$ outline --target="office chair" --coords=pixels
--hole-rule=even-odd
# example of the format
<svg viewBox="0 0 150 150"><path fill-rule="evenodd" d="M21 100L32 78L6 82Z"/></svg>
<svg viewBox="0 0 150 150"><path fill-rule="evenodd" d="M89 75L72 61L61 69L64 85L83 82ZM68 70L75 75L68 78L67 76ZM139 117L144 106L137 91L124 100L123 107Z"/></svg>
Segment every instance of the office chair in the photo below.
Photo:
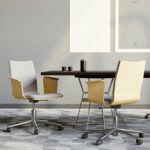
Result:
<svg viewBox="0 0 150 150"><path fill-rule="evenodd" d="M25 125L31 123L34 127L34 134L37 135L38 133L38 129L37 122L41 122L45 124L46 125L52 125L57 126L59 131L63 130L63 128L60 124L43 120L37 120L36 115L36 111L35 104L39 102L46 101L50 99L53 100L53 99L62 97L63 95L59 93L57 93L57 78L49 77L47 76L43 78L44 88L44 90L45 94L39 94L37 88L37 82L35 70L34 65L32 61L10 61L10 77L12 88L12 93L15 98L19 100L29 100L29 101L32 105L31 116L31 120L11 125L8 125L6 132L10 132L10 129L14 127Z"/></svg>
<svg viewBox="0 0 150 150"><path fill-rule="evenodd" d="M136 144L139 145L143 143L141 138L145 137L144 136L144 133L140 131L137 131L119 128L118 125L118 117L117 112L118 108L121 108L121 105L137 103L140 98L141 89L143 80L144 71L145 65L145 61L139 61L135 62L129 61L120 61L117 70L116 75L113 86L112 96L108 97L104 97L105 80L102 80L90 82L87 83L88 87L88 99L93 103L99 104L105 106L110 106L110 108L113 108L113 127L114 128L110 129L103 130L104 133L107 132L104 136L102 136L96 141L96 145L99 145L103 143L103 140L112 134L117 136L119 131L120 132L126 134L136 139ZM85 139L89 136L87 135L93 133L91 132L86 132L82 134L82 138ZM130 133L138 133L139 135L140 136L136 136Z"/></svg>
<svg viewBox="0 0 150 150"><path fill-rule="evenodd" d="M82 95L78 111L76 121L74 125L73 126L74 129L76 126L86 125L86 129L88 132L89 128L89 125L99 125L100 123L101 122L94 123L90 122L90 114L91 104L88 98L87 97L88 91L85 90L82 81L81 83L81 78L85 79L83 78L85 77L81 77L75 76L77 77L81 88L82 94ZM80 114L82 106L83 103L87 103L88 105L87 120L86 122L79 122L80 116ZM103 106L99 106L99 110L100 108L102 112L102 119L103 127L105 130L105 120ZM88 81L90 82L90 80L88 77ZM109 88L107 92L109 92L110 89ZM111 84L110 85L111 87Z"/></svg>

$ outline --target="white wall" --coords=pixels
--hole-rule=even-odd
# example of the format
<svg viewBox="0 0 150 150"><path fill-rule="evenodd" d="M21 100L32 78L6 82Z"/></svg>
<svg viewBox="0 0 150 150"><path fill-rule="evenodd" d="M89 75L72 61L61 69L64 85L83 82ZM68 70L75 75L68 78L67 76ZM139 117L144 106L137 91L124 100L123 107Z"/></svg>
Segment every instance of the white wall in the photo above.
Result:
<svg viewBox="0 0 150 150"><path fill-rule="evenodd" d="M20 101L15 101L11 94L10 83L8 79L9 74L8 71L8 64L9 60L32 60L34 61L39 80L39 89L41 92L42 88L40 73L41 71L57 69L61 69L61 65L71 65L75 69L79 69L79 63L81 58L85 58L87 61L87 68L90 70L94 69L101 70L109 69L114 70L116 67L118 60L122 59L137 60L147 60L146 69L150 70L150 53L124 53L120 54L114 52L114 0L112 0L112 44L111 53L83 54L74 54L69 52L69 0L0 0L0 104L21 103L25 103ZM60 77L59 91L61 91L64 95L63 100L50 102L48 103L73 104L78 104L80 100L81 95L81 91L78 83L76 78L71 77ZM145 104L150 104L150 99L149 101L150 94L149 90L150 84L150 80L145 78L142 93L142 98L140 103Z"/></svg>

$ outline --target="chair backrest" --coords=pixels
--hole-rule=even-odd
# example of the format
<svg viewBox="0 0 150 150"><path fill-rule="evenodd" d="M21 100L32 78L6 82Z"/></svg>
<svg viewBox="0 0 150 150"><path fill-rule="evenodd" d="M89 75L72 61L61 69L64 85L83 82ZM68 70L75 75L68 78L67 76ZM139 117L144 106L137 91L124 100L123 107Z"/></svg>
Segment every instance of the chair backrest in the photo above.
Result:
<svg viewBox="0 0 150 150"><path fill-rule="evenodd" d="M28 95L28 93L35 92L37 92L37 83L36 74L34 66L33 61L10 61L10 74L12 78L19 80L21 80L23 85L23 89L24 95Z"/></svg>
<svg viewBox="0 0 150 150"><path fill-rule="evenodd" d="M145 61L120 61L118 65L116 76L114 83L113 92L113 100L112 104L126 104L135 102L139 100L140 99L140 95L143 81L143 78L145 66Z"/></svg>

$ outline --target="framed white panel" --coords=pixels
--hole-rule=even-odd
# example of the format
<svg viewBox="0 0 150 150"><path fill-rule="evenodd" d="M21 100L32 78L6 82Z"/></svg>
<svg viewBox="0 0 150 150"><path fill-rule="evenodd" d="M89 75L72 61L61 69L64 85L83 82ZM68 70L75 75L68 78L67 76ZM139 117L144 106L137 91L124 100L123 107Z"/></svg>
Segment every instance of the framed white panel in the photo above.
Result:
<svg viewBox="0 0 150 150"><path fill-rule="evenodd" d="M115 24L116 22L115 31L115 37L116 35L115 46L116 52L150 52L150 0L116 0L116 13Z"/></svg>
<svg viewBox="0 0 150 150"><path fill-rule="evenodd" d="M110 19L111 21L110 15L111 5L110 7L111 0L70 0L70 52L109 52L110 50Z"/></svg>

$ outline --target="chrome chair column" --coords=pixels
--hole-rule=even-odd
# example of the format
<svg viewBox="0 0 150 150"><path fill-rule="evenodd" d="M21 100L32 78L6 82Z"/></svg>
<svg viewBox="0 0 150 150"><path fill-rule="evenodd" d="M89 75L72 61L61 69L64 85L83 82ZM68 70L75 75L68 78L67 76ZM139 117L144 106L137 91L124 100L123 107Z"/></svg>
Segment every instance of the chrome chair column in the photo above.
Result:
<svg viewBox="0 0 150 150"><path fill-rule="evenodd" d="M34 127L34 133L35 135L38 134L38 128L36 120L36 113L35 104L36 103L32 102L32 107L31 114L32 112L32 116L31 120L32 118L32 123Z"/></svg>

